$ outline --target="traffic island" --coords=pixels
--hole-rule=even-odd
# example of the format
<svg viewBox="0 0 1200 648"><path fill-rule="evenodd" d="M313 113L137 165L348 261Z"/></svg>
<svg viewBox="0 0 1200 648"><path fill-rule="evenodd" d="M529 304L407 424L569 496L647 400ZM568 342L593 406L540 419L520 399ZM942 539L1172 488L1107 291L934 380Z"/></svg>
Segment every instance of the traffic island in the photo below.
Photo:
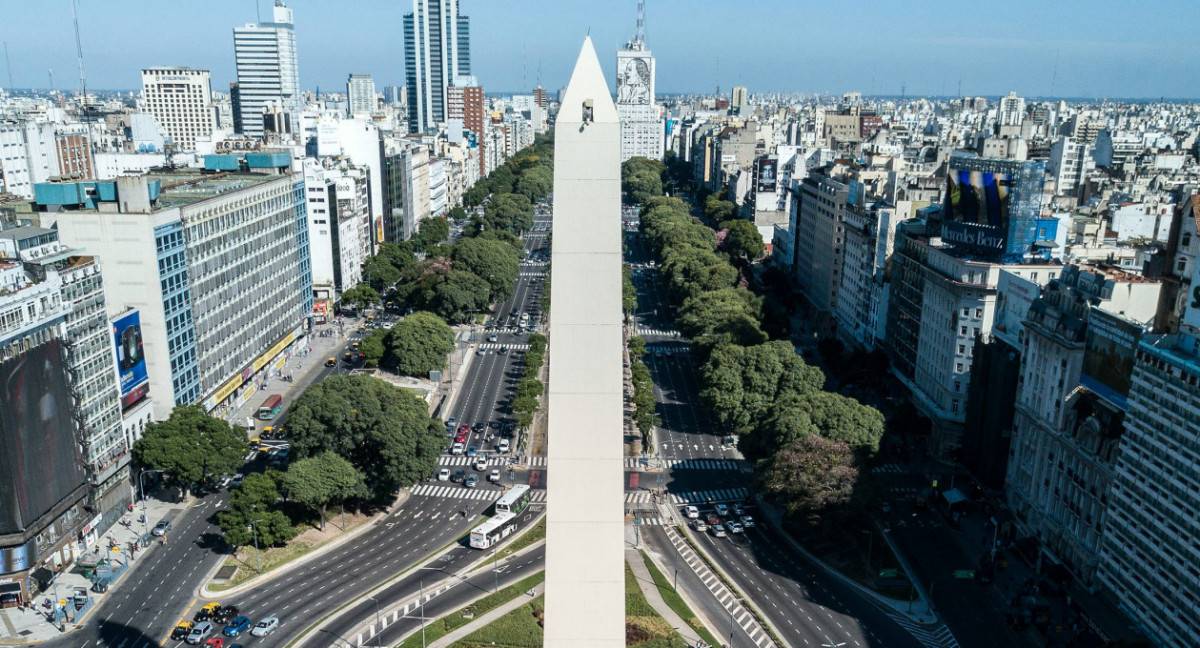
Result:
<svg viewBox="0 0 1200 648"><path fill-rule="evenodd" d="M428 648L449 645L465 638L486 627L530 599L529 591L539 591L546 574L542 571L494 593L485 595L456 611L427 623L422 633L418 631L410 635L398 644L395 648L410 648L424 645ZM496 645L519 646L527 644L502 643L497 641ZM539 626L537 636L538 643L531 645L540 646L541 635ZM495 610L499 614L490 614Z"/></svg>

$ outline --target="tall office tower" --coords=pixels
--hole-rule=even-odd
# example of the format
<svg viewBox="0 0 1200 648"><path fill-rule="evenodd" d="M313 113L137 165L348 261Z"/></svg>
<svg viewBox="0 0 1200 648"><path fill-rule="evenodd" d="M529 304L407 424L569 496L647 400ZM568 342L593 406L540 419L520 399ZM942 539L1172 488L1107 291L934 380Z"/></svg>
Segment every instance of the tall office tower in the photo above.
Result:
<svg viewBox="0 0 1200 648"><path fill-rule="evenodd" d="M272 22L262 22L234 28L234 41L238 86L236 114L240 114L242 125L240 133L253 138L263 138L263 114L268 104L277 104L290 114L293 127L298 123L303 104L298 77L298 63L292 9L285 6L282 0L275 0Z"/></svg>
<svg viewBox="0 0 1200 648"><path fill-rule="evenodd" d="M214 128L214 113L209 70L195 70L184 67L156 67L142 70L142 108L155 118L173 141L176 150L194 151L197 138L210 136Z"/></svg>
<svg viewBox="0 0 1200 648"><path fill-rule="evenodd" d="M397 106L406 103L406 92L407 88L404 86L388 85L383 88L384 101L390 104Z"/></svg>
<svg viewBox="0 0 1200 648"><path fill-rule="evenodd" d="M436 128L437 123L446 121L446 88L459 76L470 76L469 18L458 13L458 0L413 0L413 12L404 16L404 36L409 132L424 133Z"/></svg>
<svg viewBox="0 0 1200 648"><path fill-rule="evenodd" d="M480 170L481 177L486 175L489 170L483 162L486 158L486 141L485 124L490 124L490 118L484 118L487 114L483 87L473 83L469 85L454 85L447 87L447 120L461 120L463 128L469 133L468 138L479 148Z"/></svg>
<svg viewBox="0 0 1200 648"><path fill-rule="evenodd" d="M735 86L732 88L731 103L731 107L735 109L748 105L748 89L744 86Z"/></svg>
<svg viewBox="0 0 1200 648"><path fill-rule="evenodd" d="M375 85L371 76L366 74L350 74L347 82L348 114L352 116L360 114L369 115L375 111L376 104Z"/></svg>
<svg viewBox="0 0 1200 648"><path fill-rule="evenodd" d="M544 109L548 107L548 99L547 90L539 85L533 91L534 100L537 106Z"/></svg>
<svg viewBox="0 0 1200 648"><path fill-rule="evenodd" d="M639 156L657 160L662 158L664 153L664 124L655 101L655 61L649 50L645 48L644 35L644 2L639 2L636 35L617 54L616 105L621 126L621 162L635 156Z"/></svg>

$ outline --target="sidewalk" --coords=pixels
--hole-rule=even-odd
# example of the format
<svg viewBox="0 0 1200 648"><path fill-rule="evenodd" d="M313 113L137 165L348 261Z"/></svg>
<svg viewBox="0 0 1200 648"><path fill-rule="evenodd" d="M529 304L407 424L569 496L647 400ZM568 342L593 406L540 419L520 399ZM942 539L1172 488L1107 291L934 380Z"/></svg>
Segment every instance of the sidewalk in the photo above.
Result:
<svg viewBox="0 0 1200 648"><path fill-rule="evenodd" d="M626 563L631 567L634 577L647 601L662 618L692 647L703 643L700 637L685 620L666 604L643 560L641 552L636 549L627 546L625 550Z"/></svg>
<svg viewBox="0 0 1200 648"><path fill-rule="evenodd" d="M519 594L516 598L503 604L436 640L428 644L428 648L444 648L450 646L516 609L526 604L544 592L544 583L540 583L531 589L532 595L528 593Z"/></svg>
<svg viewBox="0 0 1200 648"><path fill-rule="evenodd" d="M101 603L105 595L91 590L93 581L86 577L82 568L73 564L68 566L55 577L53 584L34 598L35 609L31 611L16 608L0 609L0 645L34 644L61 636L62 632L48 620L43 602L55 599L69 599L75 588L85 588L90 599L82 610L76 611L70 602L66 605L65 626L67 633ZM100 552L107 555L113 564L115 576L110 584L109 592L120 586L128 573L147 550L153 550L155 543L148 548L132 551L133 544L140 541L142 535L162 519L174 520L187 506L147 498L146 523L138 522L142 512L141 502L136 504L134 510L122 518L131 522L128 528L119 523L88 549L87 553ZM117 553L110 550L110 539L121 550ZM59 620L63 620L63 613L59 613Z"/></svg>

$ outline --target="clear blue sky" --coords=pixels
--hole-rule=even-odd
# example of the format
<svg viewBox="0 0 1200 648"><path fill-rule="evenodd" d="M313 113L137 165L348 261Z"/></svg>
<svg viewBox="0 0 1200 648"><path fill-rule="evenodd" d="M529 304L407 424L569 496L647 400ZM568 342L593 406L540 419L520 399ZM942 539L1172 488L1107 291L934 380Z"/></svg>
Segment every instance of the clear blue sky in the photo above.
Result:
<svg viewBox="0 0 1200 648"><path fill-rule="evenodd" d="M796 0L647 0L647 44L658 60L657 88L662 92L712 92L718 83L724 92L736 84L758 91L899 93L903 84L908 95L956 94L993 95L1014 91L1030 97L1053 94L1086 97L1200 97L1200 0L1007 0L975 3L961 0L864 0L852 3ZM255 19L254 0L78 0L89 88L137 89L142 67L179 64L213 71L213 89L223 89L233 80L232 27ZM462 11L471 17L473 71L487 89L513 91L534 86L540 69L542 84L553 91L565 84L582 38L590 30L611 82L616 49L633 35L637 0L461 0ZM370 73L379 87L403 82L402 15L412 9L406 0L294 0L302 87L343 91L347 73ZM8 42L14 86L46 88L51 67L57 89L79 88L69 0L5 0L0 38ZM8 86L7 71L0 68L0 85ZM259 0L265 16L272 0Z"/></svg>

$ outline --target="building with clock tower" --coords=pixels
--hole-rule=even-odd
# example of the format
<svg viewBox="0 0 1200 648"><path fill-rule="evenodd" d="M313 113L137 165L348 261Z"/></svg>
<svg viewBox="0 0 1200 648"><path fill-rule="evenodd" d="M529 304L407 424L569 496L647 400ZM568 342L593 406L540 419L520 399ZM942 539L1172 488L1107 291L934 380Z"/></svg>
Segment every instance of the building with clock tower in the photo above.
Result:
<svg viewBox="0 0 1200 648"><path fill-rule="evenodd" d="M658 160L664 156L664 121L655 100L655 61L644 41L644 2L639 0L636 37L626 43L625 47L617 52L616 108L621 127L621 161L637 156Z"/></svg>

